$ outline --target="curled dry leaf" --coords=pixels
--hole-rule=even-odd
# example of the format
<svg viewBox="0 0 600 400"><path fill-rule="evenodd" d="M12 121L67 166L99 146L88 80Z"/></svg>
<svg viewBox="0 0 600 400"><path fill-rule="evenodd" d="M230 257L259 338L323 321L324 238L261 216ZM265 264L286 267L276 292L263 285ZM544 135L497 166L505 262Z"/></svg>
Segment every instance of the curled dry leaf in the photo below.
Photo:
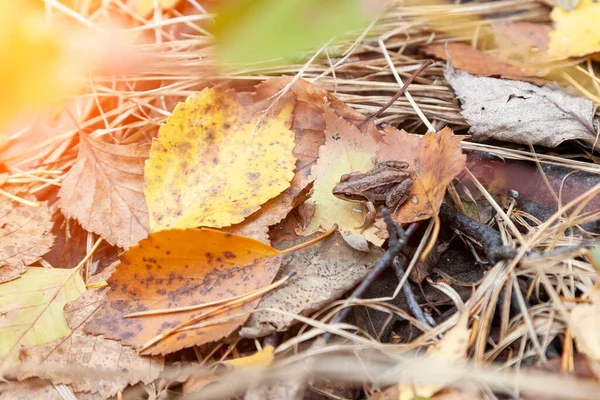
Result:
<svg viewBox="0 0 600 400"><path fill-rule="evenodd" d="M470 131L475 141L483 141L491 139L524 144L530 144L554 147L566 140L581 139L591 143L596 139L596 131L593 121L596 105L588 99L569 95L556 88L546 86L540 87L524 82L512 81L474 76L463 72L457 71L450 67L445 71L445 76L461 102L462 114L471 127Z"/></svg>
<svg viewBox="0 0 600 400"><path fill-rule="evenodd" d="M26 273L19 279L0 285L0 315L4 316L0 320L0 371L17 366L19 362L19 350L48 343L69 335L71 330L64 316L63 308L66 303L79 297L85 290L85 285L77 269L52 269L28 267Z"/></svg>
<svg viewBox="0 0 600 400"><path fill-rule="evenodd" d="M77 161L63 180L59 195L58 205L66 216L77 220L85 229L97 233L110 244L127 248L147 236L149 227L147 206L144 198L143 183L144 162L148 156L148 146L136 144L130 145L115 145L98 141L80 133L80 147Z"/></svg>
<svg viewBox="0 0 600 400"><path fill-rule="evenodd" d="M379 248L374 248L369 252L358 251L353 249L345 243L340 234L336 233L313 245L296 251L285 256L282 262L282 267L276 279L286 276L293 272L294 274L284 285L264 295L258 306L258 311L253 314L239 333L245 337L258 337L267 335L275 331L284 331L295 321L293 316L261 309L279 309L292 314L307 315L320 309L325 305L337 299L363 279L370 269L383 254L383 250ZM307 239L297 239L280 243L285 247L291 247L301 243Z"/></svg>
<svg viewBox="0 0 600 400"><path fill-rule="evenodd" d="M462 139L454 135L448 127L436 133L427 133L421 138L415 135L410 135L403 131L391 133L385 136L386 144L380 146L377 157L381 160L401 160L409 163L413 183L409 199L398 209L395 218L399 223L407 223L422 220L437 215L448 185L465 167L466 156L462 154L460 144Z"/></svg>
<svg viewBox="0 0 600 400"><path fill-rule="evenodd" d="M26 266L38 260L49 251L54 241L54 237L51 233L52 225L52 214L46 202L42 202L39 208L33 207L12 201L4 196L0 196L0 283L9 281L17 278L26 271ZM34 200L33 196L26 198Z"/></svg>
<svg viewBox="0 0 600 400"><path fill-rule="evenodd" d="M548 52L549 56L555 59L565 59L571 57L579 57L598 52L600 52L600 22L600 3L596 0L582 0L573 11L566 11L559 7L555 7L549 16L554 22L554 29L550 34L550 42L548 48Z"/></svg>
<svg viewBox="0 0 600 400"><path fill-rule="evenodd" d="M66 319L73 332L68 336L44 345L20 350L20 358L23 363L23 373L19 378L29 378L34 376L51 380L55 384L69 384L75 392L81 392L98 394L103 398L111 397L127 386L141 381L147 384L157 378L164 365L164 359L159 356L140 356L132 348L124 346L118 341L83 333L83 325L91 319L106 299L105 293L109 288L94 288L85 292L76 300L65 305L64 310ZM87 376L75 376L58 372L55 366L62 365L74 368L89 369L98 369L119 374L105 377ZM105 281L114 269L109 267L102 274L94 276L88 284Z"/></svg>
<svg viewBox="0 0 600 400"><path fill-rule="evenodd" d="M312 195L310 201L315 203L314 216L303 234L308 235L319 229L328 229L334 224L338 224L339 228L344 234L363 237L378 246L384 241L375 235L377 229L373 226L369 227L363 232L358 228L363 224L365 217L362 206L357 203L353 203L339 199L332 194L332 190L344 174L355 171L365 172L373 168L372 159L376 152L378 143L371 135L364 134L355 126L336 114L332 108L325 106L326 135L326 143L320 149L318 162L313 172L316 178Z"/></svg>
<svg viewBox="0 0 600 400"><path fill-rule="evenodd" d="M290 97L281 98L271 110L267 110L268 103L250 104L234 92L214 89L205 89L199 93L190 95L184 103L179 103L172 114L160 129L158 138L153 140L150 156L145 168L145 192L150 214L150 226L153 231L170 228L207 227L224 227L240 222L259 209L260 205L285 190L294 176L294 134L289 130L294 103Z"/></svg>
<svg viewBox="0 0 600 400"><path fill-rule="evenodd" d="M278 271L281 259L278 251L265 244L252 239L209 229L197 229L179 230L175 229L153 233L123 254L115 272L108 281L111 289L107 292L107 302L86 326L84 331L113 339L121 339L124 344L140 349L149 341L158 336L165 337L144 349L141 354L166 354L182 348L218 340L230 334L248 319L250 312L258 305L259 298L255 298L244 303L215 314L208 314L216 310L217 306L199 307L180 312L125 318L128 314L146 311L199 305L216 301L221 301L257 290L269 284ZM173 328L197 322L201 325L174 332Z"/></svg>

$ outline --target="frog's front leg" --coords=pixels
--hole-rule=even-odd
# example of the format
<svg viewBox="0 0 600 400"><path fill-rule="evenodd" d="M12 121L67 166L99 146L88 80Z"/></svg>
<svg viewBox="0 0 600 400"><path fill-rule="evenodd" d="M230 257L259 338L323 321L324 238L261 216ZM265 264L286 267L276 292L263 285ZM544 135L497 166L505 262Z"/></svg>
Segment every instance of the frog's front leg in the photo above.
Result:
<svg viewBox="0 0 600 400"><path fill-rule="evenodd" d="M376 214L376 210L375 205L371 202L366 202L365 205L366 206L368 211L363 224L359 227L355 227L355 229L360 229L361 233L374 222Z"/></svg>

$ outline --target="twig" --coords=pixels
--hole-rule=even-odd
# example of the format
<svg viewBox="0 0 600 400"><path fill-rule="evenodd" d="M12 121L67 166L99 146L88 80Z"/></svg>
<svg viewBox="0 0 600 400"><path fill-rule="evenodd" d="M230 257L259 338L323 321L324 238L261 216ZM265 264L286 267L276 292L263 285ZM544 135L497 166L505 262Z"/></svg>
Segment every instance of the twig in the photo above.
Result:
<svg viewBox="0 0 600 400"><path fill-rule="evenodd" d="M515 257L518 253L517 249L512 248L504 245L500 234L496 229L472 219L465 215L460 213L454 209L443 204L440 209L439 216L455 228L476 240L483 246L485 253L489 260L493 263Z"/></svg>
<svg viewBox="0 0 600 400"><path fill-rule="evenodd" d="M374 114L369 117L364 121L359 124L359 129L363 126L369 121L373 120L380 115L405 93L410 85L423 70L433 63L431 60L427 60L411 75L396 94L384 105Z"/></svg>
<svg viewBox="0 0 600 400"><path fill-rule="evenodd" d="M405 232L399 224L393 220L388 210L382 206L381 211L385 221L389 236L389 241L388 248L384 254L367 276L355 290L346 301L347 306L355 299L362 297L368 289L391 263L406 244L408 239L414 232L419 224L411 224ZM350 311L350 307L345 306L333 320L331 324L337 324L343 322L347 317ZM331 339L332 334L328 331L322 338L322 342L325 343Z"/></svg>
<svg viewBox="0 0 600 400"><path fill-rule="evenodd" d="M419 321L426 326L431 327L435 325L435 322L431 316L426 314L422 309L419 304L415 297L411 287L408 282L402 286L402 289L407 301L408 306L414 317ZM398 258L395 258L393 262L393 266L399 281L401 280L405 273L404 269L402 267Z"/></svg>

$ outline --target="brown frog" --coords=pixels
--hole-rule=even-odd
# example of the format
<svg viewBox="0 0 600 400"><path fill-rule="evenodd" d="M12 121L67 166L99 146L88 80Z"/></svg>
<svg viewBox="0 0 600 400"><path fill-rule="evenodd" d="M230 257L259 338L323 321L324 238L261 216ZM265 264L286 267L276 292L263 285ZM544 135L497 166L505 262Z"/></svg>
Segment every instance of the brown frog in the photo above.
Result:
<svg viewBox="0 0 600 400"><path fill-rule="evenodd" d="M393 212L408 199L412 184L412 180L408 171L407 172L408 163L400 161L385 161L383 162L378 162L374 168L367 172L353 172L342 176L339 183L335 186L332 192L337 197L347 201L364 203L368 211L362 226L355 228L363 230L374 222L376 211L375 204L378 203L384 204Z"/></svg>

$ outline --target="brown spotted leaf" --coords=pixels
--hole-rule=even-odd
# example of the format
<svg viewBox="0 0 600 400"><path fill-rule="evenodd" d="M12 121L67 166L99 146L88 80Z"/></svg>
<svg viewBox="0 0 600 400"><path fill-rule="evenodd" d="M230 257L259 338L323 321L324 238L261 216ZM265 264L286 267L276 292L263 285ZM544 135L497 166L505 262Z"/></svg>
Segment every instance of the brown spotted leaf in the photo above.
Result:
<svg viewBox="0 0 600 400"><path fill-rule="evenodd" d="M373 248L368 253L356 250L347 245L338 232L316 244L296 251L284 256L278 277L282 278L293 272L294 274L285 284L264 295L257 308L259 310L253 314L239 333L245 337L255 337L264 336L276 331L286 330L294 321L294 317L272 311L259 311L268 308L282 310L295 314L305 315L317 311L327 304L337 299L363 279L370 269L383 254L383 250L379 248ZM290 247L302 243L306 238L297 239L285 242L281 246Z"/></svg>
<svg viewBox="0 0 600 400"><path fill-rule="evenodd" d="M0 283L12 280L18 277L26 271L26 266L38 260L49 251L54 241L54 237L50 232L52 228L51 212L46 202L42 202L39 208L34 207L15 202L3 196L0 196Z"/></svg>
<svg viewBox="0 0 600 400"><path fill-rule="evenodd" d="M44 345L31 348L21 349L20 356L25 373L21 374L20 379L34 377L50 379L54 384L69 384L75 392L96 393L103 398L111 397L127 386L139 382L149 383L157 378L164 365L164 360L159 356L140 356L132 348L124 346L118 341L84 333L83 327L93 316L106 300L107 287L91 289L85 292L76 300L65 305L64 310L66 319L73 332L68 336ZM72 368L95 369L117 373L113 376L99 377L91 375L74 376L70 373L61 373L53 366L60 365ZM107 268L102 274L94 276L87 284L104 281L115 268Z"/></svg>
<svg viewBox="0 0 600 400"><path fill-rule="evenodd" d="M279 268L281 257L278 251L263 243L252 239L206 228L204 229L170 230L153 233L123 254L115 273L110 277L106 303L86 326L84 331L95 334L103 334L106 338L121 339L124 344L139 349L143 348L142 354L166 354L183 348L218 340L230 334L246 321L258 302L259 298L244 303L217 314L201 317L217 308L213 306L172 313L125 318L129 314L143 311L200 305L252 292L271 283ZM175 332L174 329L191 321L197 322L202 325ZM165 336L146 349L144 345L159 335Z"/></svg>
<svg viewBox="0 0 600 400"><path fill-rule="evenodd" d="M148 155L148 146L136 144L130 145L116 145L97 141L81 133L78 160L63 180L59 195L58 205L65 215L76 220L87 230L98 234L109 243L127 248L148 235L148 214L143 189L143 180L144 162Z"/></svg>

